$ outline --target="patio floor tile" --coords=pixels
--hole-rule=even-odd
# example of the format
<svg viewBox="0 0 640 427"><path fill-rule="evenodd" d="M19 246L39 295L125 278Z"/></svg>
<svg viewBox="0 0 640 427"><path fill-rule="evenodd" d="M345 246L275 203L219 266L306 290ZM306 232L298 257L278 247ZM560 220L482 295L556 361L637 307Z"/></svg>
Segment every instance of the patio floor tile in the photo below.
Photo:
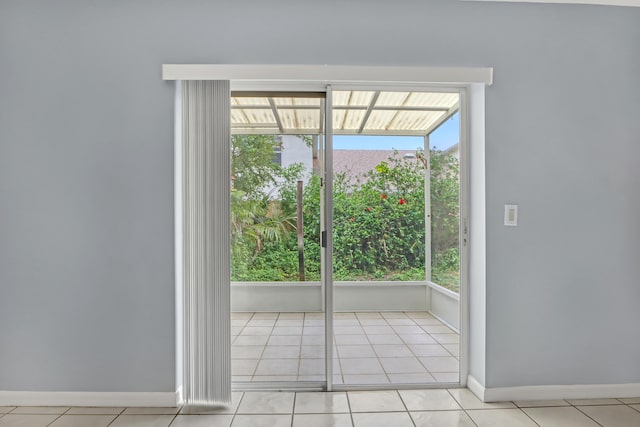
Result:
<svg viewBox="0 0 640 427"><path fill-rule="evenodd" d="M351 414L294 414L293 419L293 427L352 427Z"/></svg>
<svg viewBox="0 0 640 427"><path fill-rule="evenodd" d="M415 423L415 427L451 426L452 427L475 427L474 423L464 411L431 411L427 412L411 412L411 416Z"/></svg>
<svg viewBox="0 0 640 427"><path fill-rule="evenodd" d="M48 426L53 427L106 427L115 419L117 415L63 415Z"/></svg>
<svg viewBox="0 0 640 427"><path fill-rule="evenodd" d="M349 413L349 406L346 393L344 392L307 392L303 393L297 393L295 403L294 413L321 413L325 414L334 413Z"/></svg>
<svg viewBox="0 0 640 427"><path fill-rule="evenodd" d="M528 408L522 410L539 425L542 427L598 427L598 424L585 415L576 408L569 406L562 407L550 407Z"/></svg>
<svg viewBox="0 0 640 427"><path fill-rule="evenodd" d="M353 414L354 427L387 427L391 426L396 427L414 427L412 420L407 412L390 412L388 413L382 413L378 414L368 413L361 413Z"/></svg>
<svg viewBox="0 0 640 427"><path fill-rule="evenodd" d="M392 357L388 358L379 358L380 363L382 364L383 368L386 373L422 373L426 372L426 370L416 357Z"/></svg>
<svg viewBox="0 0 640 427"><path fill-rule="evenodd" d="M577 408L600 424L607 427L617 427L640 426L640 412L639 412L628 406L622 405L607 405L603 406L581 406Z"/></svg>
<svg viewBox="0 0 640 427"><path fill-rule="evenodd" d="M384 391L360 392L359 391L347 393L351 410L351 412L379 412L402 411L406 411L405 407L397 391L393 390L388 390Z"/></svg>
<svg viewBox="0 0 640 427"><path fill-rule="evenodd" d="M397 357L413 357L414 353L407 346L403 345L391 345L375 344L373 348L378 357L382 358Z"/></svg>
<svg viewBox="0 0 640 427"><path fill-rule="evenodd" d="M334 364L336 376L335 384L412 384L453 383L458 382L459 336L427 312L346 312L334 314ZM232 373L234 381L324 381L325 363L325 330L323 313L233 313L233 327L239 334L234 338L232 348Z"/></svg>
<svg viewBox="0 0 640 427"><path fill-rule="evenodd" d="M349 345L337 346L337 351L340 358L360 358L377 357L372 346L367 344L368 345Z"/></svg>
<svg viewBox="0 0 640 427"><path fill-rule="evenodd" d="M435 390L401 390L399 393L406 406L409 411L456 410L462 409L455 399L451 396L447 390Z"/></svg>
<svg viewBox="0 0 640 427"><path fill-rule="evenodd" d="M537 424L531 420L528 416L518 409L485 409L481 410L471 410L467 412L468 414L479 427L537 427Z"/></svg>
<svg viewBox="0 0 640 427"><path fill-rule="evenodd" d="M294 398L295 393L289 392L248 392L244 394L237 411L238 414L291 414L293 410Z"/></svg>
<svg viewBox="0 0 640 427"><path fill-rule="evenodd" d="M414 373L394 374L390 373L387 375L389 379L392 384L421 384L432 383L436 382L435 378L430 374L425 372L423 373Z"/></svg>
<svg viewBox="0 0 640 427"><path fill-rule="evenodd" d="M451 357L420 357L420 360L429 372L457 372L459 368L459 362L457 358Z"/></svg>
<svg viewBox="0 0 640 427"><path fill-rule="evenodd" d="M341 367L344 374L383 374L384 372L382 366L377 358L354 358L352 359L342 359L340 362Z"/></svg>

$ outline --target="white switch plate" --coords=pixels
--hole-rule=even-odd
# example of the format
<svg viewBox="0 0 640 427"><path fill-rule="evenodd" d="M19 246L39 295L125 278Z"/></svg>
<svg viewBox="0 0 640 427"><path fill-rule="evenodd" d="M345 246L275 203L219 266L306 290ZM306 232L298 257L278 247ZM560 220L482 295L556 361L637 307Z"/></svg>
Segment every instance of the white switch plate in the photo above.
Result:
<svg viewBox="0 0 640 427"><path fill-rule="evenodd" d="M518 222L518 205L512 204L505 204L504 217L504 226L517 226Z"/></svg>

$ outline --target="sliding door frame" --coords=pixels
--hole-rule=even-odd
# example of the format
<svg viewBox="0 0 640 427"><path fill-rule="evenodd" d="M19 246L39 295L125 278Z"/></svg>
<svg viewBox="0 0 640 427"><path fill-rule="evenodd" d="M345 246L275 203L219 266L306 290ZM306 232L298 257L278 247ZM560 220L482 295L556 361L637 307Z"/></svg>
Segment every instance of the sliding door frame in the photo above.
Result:
<svg viewBox="0 0 640 427"><path fill-rule="evenodd" d="M334 369L333 362L334 345L333 334L333 322L334 318L333 307L334 300L333 293L333 114L332 89L331 85L327 85L325 93L325 108L323 158L323 172L324 176L322 190L324 197L324 203L321 207L324 211L322 248L324 259L321 267L323 272L322 277L322 284L324 288L325 340L325 371L326 391L333 391L333 374Z"/></svg>
<svg viewBox="0 0 640 427"><path fill-rule="evenodd" d="M459 383L404 383L365 385L356 385L344 384L334 385L333 389L337 391L361 390L402 389L447 388L466 387L469 370L469 334L470 330L469 317L469 284L470 280L469 267L470 182L469 131L469 103L468 87L464 85L411 84L393 83L352 83L350 84L337 84L332 86L332 91L347 91L430 92L457 93L459 97L459 108L460 120L459 141L460 151L459 168L460 172L459 181L460 224L459 239L460 261L460 297L459 308L460 314L459 321L460 326L459 335L460 339L459 350ZM429 149L427 139L425 135L425 152ZM430 262L426 257L425 264Z"/></svg>
<svg viewBox="0 0 640 427"><path fill-rule="evenodd" d="M331 106L332 90L362 90L374 88L387 91L457 91L460 95L460 143L461 155L460 160L461 272L460 295L460 384L437 384L436 386L466 386L470 362L469 346L470 337L469 246L469 228L474 220L470 215L470 150L471 126L469 89L473 87L480 88L493 83L492 68L433 67L361 67L339 66L234 65L164 64L163 69L163 80L231 80L231 91L250 91L323 92L327 94L325 106L325 138L325 190L330 196L325 205L325 226L328 257L323 270L332 285L332 214L333 204L331 199L332 121ZM325 390L368 388L333 384L333 286L325 286L326 366ZM182 386L182 361L179 355L183 348L184 337L176 336L176 375L177 401L181 403L180 390ZM482 354L475 355L480 361L484 360L485 323L476 332ZM370 387L375 389L392 388L425 388L424 384L415 385L396 384ZM309 390L318 388L319 383L294 383L297 389ZM484 240L471 251L480 255L479 259L485 255ZM484 135L473 132L480 148L484 151ZM176 308L176 324L181 325L184 321L182 311ZM479 277L480 294L484 294L486 283L484 277ZM484 103L484 89L472 91L481 94L474 103ZM176 246L176 272L182 270L177 252L182 249ZM482 316L485 308L478 300L473 306L479 308ZM176 215L176 227L181 226L178 222L183 220ZM483 162L477 170L484 172ZM265 384L265 388L282 388ZM476 218L485 219L483 213ZM485 224L478 224L484 230ZM176 307L179 303L177 294ZM483 370L478 374L485 375Z"/></svg>

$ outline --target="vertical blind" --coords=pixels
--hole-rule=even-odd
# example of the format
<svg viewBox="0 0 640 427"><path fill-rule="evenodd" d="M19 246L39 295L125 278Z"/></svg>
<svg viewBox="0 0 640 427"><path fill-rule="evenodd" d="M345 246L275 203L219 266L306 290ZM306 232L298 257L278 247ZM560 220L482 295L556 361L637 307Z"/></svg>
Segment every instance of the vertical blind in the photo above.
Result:
<svg viewBox="0 0 640 427"><path fill-rule="evenodd" d="M231 399L230 277L230 81L182 81L181 94L181 159L182 222L183 312L183 366L182 391L183 403L187 406L229 405Z"/></svg>

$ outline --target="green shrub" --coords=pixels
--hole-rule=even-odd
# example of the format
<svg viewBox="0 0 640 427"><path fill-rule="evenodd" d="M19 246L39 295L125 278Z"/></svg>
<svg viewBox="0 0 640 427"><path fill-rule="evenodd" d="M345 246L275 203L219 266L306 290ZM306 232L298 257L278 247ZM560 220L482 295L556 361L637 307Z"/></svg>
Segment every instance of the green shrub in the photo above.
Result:
<svg viewBox="0 0 640 427"><path fill-rule="evenodd" d="M425 280L425 170L423 158L419 152L416 159L392 157L361 177L339 175L334 178L334 252L333 257L334 280ZM283 168L273 163L268 155L280 143L277 138L266 136L233 136L233 152L234 190L232 194L232 281L298 281L298 255L296 231L296 181L302 177L302 165ZM459 223L458 195L459 191L457 160L443 152L431 151L431 164L432 280L455 286L459 265L458 237ZM310 176L304 188L304 256L306 281L320 280L320 184L318 176ZM278 190L266 194L264 189L276 186ZM256 156L267 156L267 160L251 160ZM242 170L250 165L250 171Z"/></svg>

